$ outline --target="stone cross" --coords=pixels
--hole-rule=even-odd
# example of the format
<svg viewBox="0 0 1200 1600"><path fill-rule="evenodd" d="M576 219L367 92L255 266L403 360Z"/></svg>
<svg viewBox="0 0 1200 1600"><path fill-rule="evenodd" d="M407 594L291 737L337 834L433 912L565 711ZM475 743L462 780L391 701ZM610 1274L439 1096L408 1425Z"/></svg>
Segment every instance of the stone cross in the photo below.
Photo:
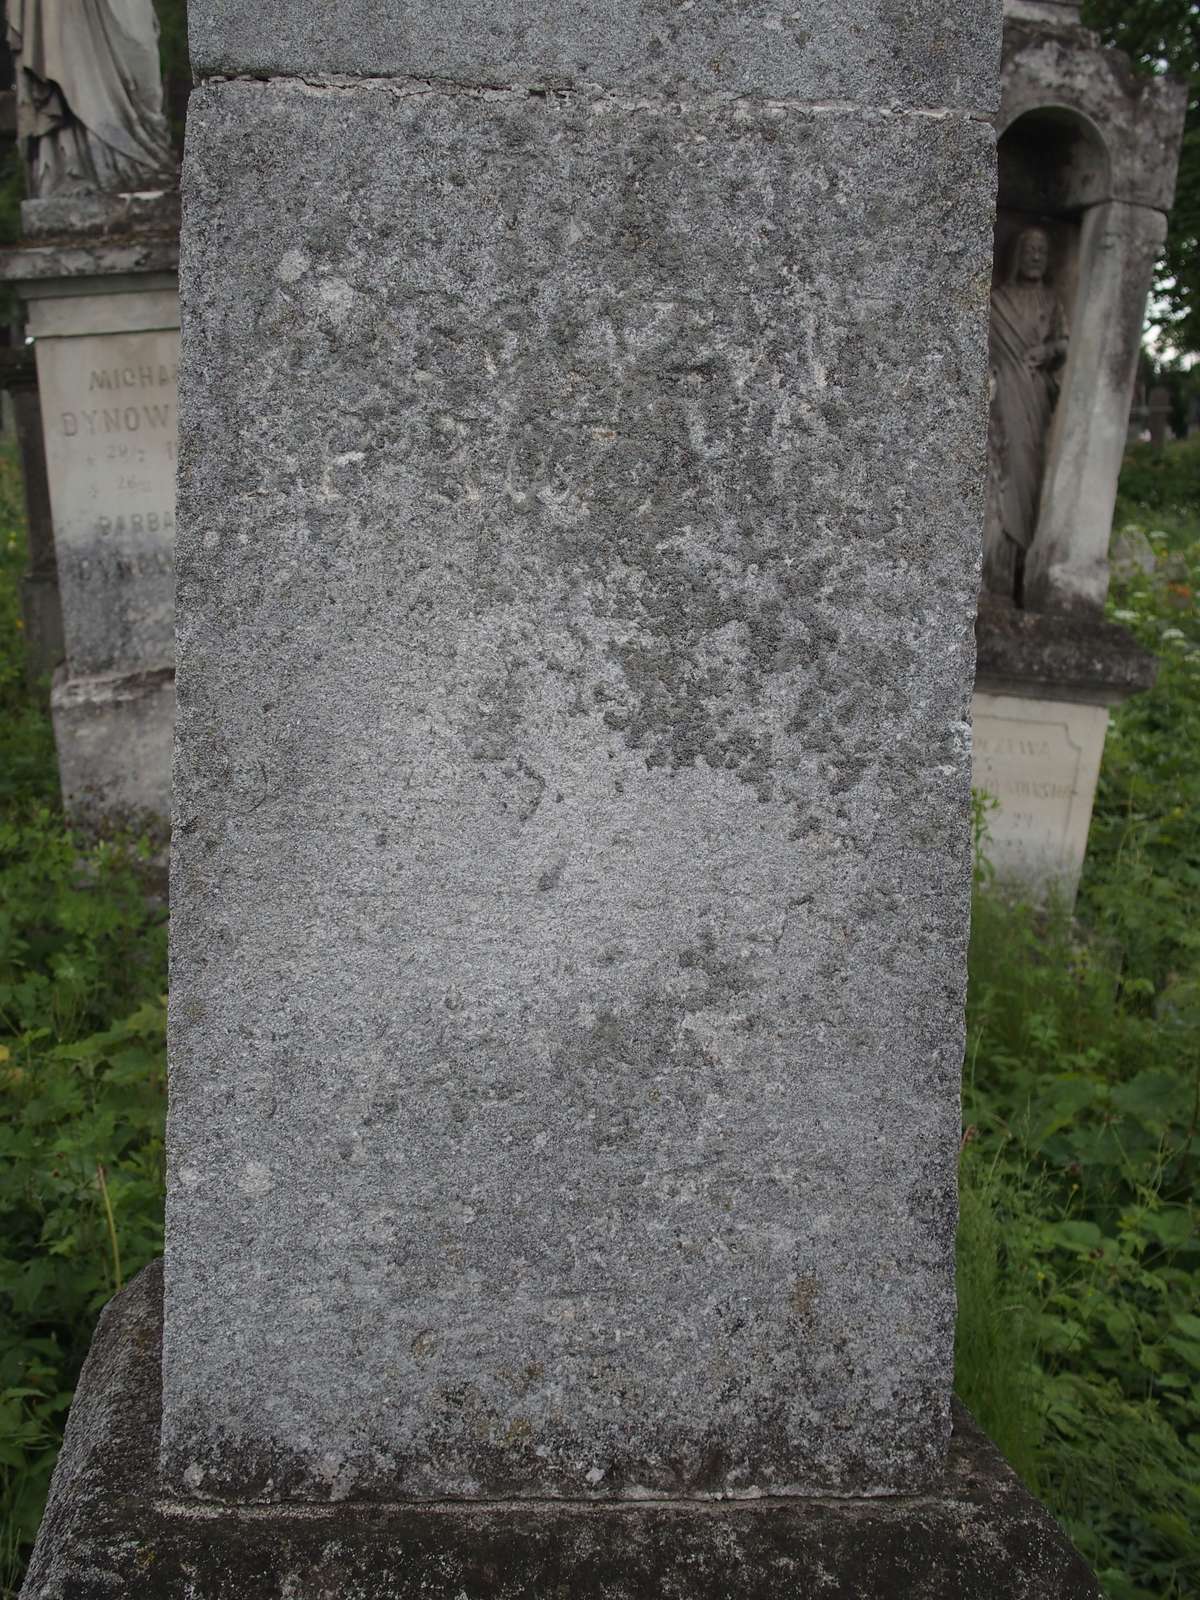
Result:
<svg viewBox="0 0 1200 1600"><path fill-rule="evenodd" d="M983 503L997 5L847 1L836 26L809 0L784 20L764 7L551 0L532 13L499 0L276 7L269 31L242 6L199 0L186 172L168 1237L157 1497L112 1559L153 1546L153 1593L176 1571L197 1595L795 1595L833 1569L856 1595L894 1593L906 1563L975 1582L1000 1542L962 1457L949 1478L955 1196L970 865L969 693ZM1003 1571L1005 1594L1076 1594L1053 1552ZM110 1335L153 1349L147 1289Z"/></svg>

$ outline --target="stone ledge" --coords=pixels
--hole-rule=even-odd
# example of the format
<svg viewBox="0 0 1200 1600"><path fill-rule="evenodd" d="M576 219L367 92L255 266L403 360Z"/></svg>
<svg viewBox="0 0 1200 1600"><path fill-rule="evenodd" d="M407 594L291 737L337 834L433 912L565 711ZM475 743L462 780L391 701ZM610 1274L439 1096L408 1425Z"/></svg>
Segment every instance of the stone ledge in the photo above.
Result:
<svg viewBox="0 0 1200 1600"><path fill-rule="evenodd" d="M135 238L151 234L178 235L181 217L180 195L176 183L162 188L114 194L92 193L29 199L21 203L21 222L26 241L76 239L82 236Z"/></svg>
<svg viewBox="0 0 1200 1600"><path fill-rule="evenodd" d="M20 244L0 252L0 281L34 284L48 280L178 272L180 199L176 187L127 194L64 196L23 201L20 214L25 237Z"/></svg>
<svg viewBox="0 0 1200 1600"><path fill-rule="evenodd" d="M1153 687L1157 674L1157 659L1118 624L1074 613L1037 613L1024 611L993 597L981 595L975 629L977 654L975 690L993 694L1008 694L1040 699L1055 699L1112 706Z"/></svg>
<svg viewBox="0 0 1200 1600"><path fill-rule="evenodd" d="M179 254L178 238L158 237L145 239L102 239L70 241L0 251L0 281L27 283L76 278L109 277L137 274L177 273Z"/></svg>
<svg viewBox="0 0 1200 1600"><path fill-rule="evenodd" d="M796 1600L816 1594L837 1600L1100 1600L1101 1592L1080 1555L968 1417L959 1410L945 1482L938 1493L897 1499L724 1501L705 1504L536 1502L240 1507L187 1504L160 1498L157 1481L161 1340L161 1265L156 1262L104 1311L77 1393L23 1600L286 1600L484 1600L717 1600Z"/></svg>

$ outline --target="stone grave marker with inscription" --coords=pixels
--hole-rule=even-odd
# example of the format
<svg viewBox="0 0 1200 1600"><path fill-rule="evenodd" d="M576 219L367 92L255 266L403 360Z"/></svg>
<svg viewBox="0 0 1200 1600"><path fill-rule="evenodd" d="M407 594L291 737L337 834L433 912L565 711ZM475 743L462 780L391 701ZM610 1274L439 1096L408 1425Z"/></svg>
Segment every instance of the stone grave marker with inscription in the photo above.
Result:
<svg viewBox="0 0 1200 1600"><path fill-rule="evenodd" d="M27 1587L28 1600L100 1590L193 1600L754 1597L1093 1600L1099 1591L1062 1535L952 1404L955 1192L971 861L968 703L984 477L984 399L997 16L992 0L827 4L801 0L795 28L760 6L636 4L354 1L333 13L284 0L265 31L244 6L193 0L181 385L180 690L172 876L171 1104L166 1272L141 1278L101 1326Z"/></svg>
<svg viewBox="0 0 1200 1600"><path fill-rule="evenodd" d="M119 666L157 667L172 660L174 620L174 481L177 448L178 304L173 289L101 298L86 296L48 302L41 298L29 302L29 325L39 344L39 371L60 576L70 627L70 656L75 675L109 672Z"/></svg>
<svg viewBox="0 0 1200 1600"><path fill-rule="evenodd" d="M1016 696L979 695L974 710L975 785L996 801L1004 825L992 834L989 858L1001 877L1037 888L1055 882L1066 895L1073 896L1086 846L1091 807L1108 719L1106 706L1044 701L1031 703Z"/></svg>
<svg viewBox="0 0 1200 1600"><path fill-rule="evenodd" d="M0 259L0 275L14 284L24 305L26 332L34 341L66 660L54 680L51 701L65 806L75 822L103 831L118 826L146 827L165 840L170 808L170 769L174 706L174 536L179 328L177 277L179 212L173 162L163 120L152 0L132 0L117 11L105 3L64 19L60 0L36 0L8 17L18 68L18 114L30 196L22 205L23 242Z"/></svg>

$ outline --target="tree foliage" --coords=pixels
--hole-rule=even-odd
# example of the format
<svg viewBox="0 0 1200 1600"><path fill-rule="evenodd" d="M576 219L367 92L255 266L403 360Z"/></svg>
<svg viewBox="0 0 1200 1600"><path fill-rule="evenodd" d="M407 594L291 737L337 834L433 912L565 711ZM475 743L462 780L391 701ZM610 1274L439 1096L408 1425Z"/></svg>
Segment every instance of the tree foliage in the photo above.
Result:
<svg viewBox="0 0 1200 1600"><path fill-rule="evenodd" d="M1190 91L1177 190L1164 254L1154 290L1164 309L1162 324L1169 343L1182 353L1200 353L1200 6L1192 0L1083 0L1081 13L1084 23L1098 32L1105 44L1117 47L1131 57L1138 71L1154 74L1169 72L1187 82Z"/></svg>

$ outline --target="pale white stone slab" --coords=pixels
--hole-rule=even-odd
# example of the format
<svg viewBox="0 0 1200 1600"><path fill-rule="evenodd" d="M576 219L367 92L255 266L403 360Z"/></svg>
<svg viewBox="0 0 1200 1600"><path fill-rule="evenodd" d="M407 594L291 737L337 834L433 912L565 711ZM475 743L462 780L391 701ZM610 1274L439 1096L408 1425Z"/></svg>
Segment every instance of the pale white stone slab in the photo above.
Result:
<svg viewBox="0 0 1200 1600"><path fill-rule="evenodd" d="M80 294L73 292L58 296L42 295L29 301L26 322L27 332L36 339L54 336L116 334L178 328L180 319L177 288L169 287L132 292Z"/></svg>
<svg viewBox="0 0 1200 1600"><path fill-rule="evenodd" d="M1105 706L977 692L974 697L973 785L998 802L988 818L990 836L986 852L1001 880L1021 885L1042 895L1054 887L1069 900L1075 895L1087 845L1093 803L1108 722L1108 710Z"/></svg>
<svg viewBox="0 0 1200 1600"><path fill-rule="evenodd" d="M31 327L45 330L35 342L67 654L72 674L162 667L173 661L175 481L177 431L178 311L174 294L155 289L147 293L72 295L59 301L39 300L31 307Z"/></svg>

